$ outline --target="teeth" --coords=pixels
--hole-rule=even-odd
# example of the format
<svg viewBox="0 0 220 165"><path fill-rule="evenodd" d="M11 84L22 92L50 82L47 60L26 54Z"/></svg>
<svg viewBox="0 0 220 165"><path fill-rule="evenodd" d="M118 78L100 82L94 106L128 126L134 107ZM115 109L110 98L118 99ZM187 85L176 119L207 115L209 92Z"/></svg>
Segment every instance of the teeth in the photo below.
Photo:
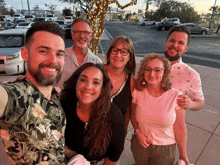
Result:
<svg viewBox="0 0 220 165"><path fill-rule="evenodd" d="M54 68L44 68L49 71L53 71L53 72L57 70Z"/></svg>

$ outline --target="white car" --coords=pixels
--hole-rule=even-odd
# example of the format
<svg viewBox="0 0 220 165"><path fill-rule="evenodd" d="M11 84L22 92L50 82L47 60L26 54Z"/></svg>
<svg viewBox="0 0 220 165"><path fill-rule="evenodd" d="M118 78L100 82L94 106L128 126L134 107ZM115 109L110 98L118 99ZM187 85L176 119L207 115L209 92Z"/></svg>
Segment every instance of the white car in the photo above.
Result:
<svg viewBox="0 0 220 165"><path fill-rule="evenodd" d="M22 22L18 24L15 28L16 29L29 29L34 22Z"/></svg>
<svg viewBox="0 0 220 165"><path fill-rule="evenodd" d="M13 21L17 20L21 20L25 18L23 14L14 14L12 17Z"/></svg>
<svg viewBox="0 0 220 165"><path fill-rule="evenodd" d="M25 41L26 29L8 29L10 30L6 30L0 31L0 49L1 47L0 56L0 76L1 74L5 75L20 74L25 72L26 68L26 64L23 60L21 56L21 47L25 45Z"/></svg>
<svg viewBox="0 0 220 165"><path fill-rule="evenodd" d="M156 21L152 21L151 19L144 19L140 21L139 22L138 24L142 25L140 26L150 25L154 25Z"/></svg>
<svg viewBox="0 0 220 165"><path fill-rule="evenodd" d="M54 14L48 14L45 18L46 21L56 21L57 20L57 16L56 18Z"/></svg>
<svg viewBox="0 0 220 165"><path fill-rule="evenodd" d="M64 20L65 24L71 24L73 21L74 20L72 16L66 16Z"/></svg>
<svg viewBox="0 0 220 165"><path fill-rule="evenodd" d="M33 21L35 17L35 15L26 15L25 18L25 20L29 21Z"/></svg>

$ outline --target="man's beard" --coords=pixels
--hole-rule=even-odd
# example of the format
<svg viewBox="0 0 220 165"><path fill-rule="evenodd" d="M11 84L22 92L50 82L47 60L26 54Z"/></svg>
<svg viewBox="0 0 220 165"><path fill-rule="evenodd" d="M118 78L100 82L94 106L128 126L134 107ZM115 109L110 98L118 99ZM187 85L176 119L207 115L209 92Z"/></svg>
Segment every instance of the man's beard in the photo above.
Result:
<svg viewBox="0 0 220 165"><path fill-rule="evenodd" d="M168 51L165 51L164 53L165 57L171 61L178 61L180 59L181 55L180 56L178 52L175 56L169 56Z"/></svg>
<svg viewBox="0 0 220 165"><path fill-rule="evenodd" d="M59 65L52 65L48 64L40 63L38 67L38 70L34 70L29 67L28 68L27 67L28 71L37 82L44 86L49 86L57 84L61 78L62 73L61 69ZM41 73L41 68L43 68L44 67L52 67L56 69L57 70L58 70L56 77L53 76L55 75L48 75L47 77L43 75L42 71Z"/></svg>

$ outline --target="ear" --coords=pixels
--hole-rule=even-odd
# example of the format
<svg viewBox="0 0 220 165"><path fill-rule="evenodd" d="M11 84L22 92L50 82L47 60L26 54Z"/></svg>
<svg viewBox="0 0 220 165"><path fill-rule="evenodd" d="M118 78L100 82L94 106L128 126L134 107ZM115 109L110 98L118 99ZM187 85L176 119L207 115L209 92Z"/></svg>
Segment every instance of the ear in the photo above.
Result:
<svg viewBox="0 0 220 165"><path fill-rule="evenodd" d="M187 46L184 51L184 53L188 50L189 46Z"/></svg>
<svg viewBox="0 0 220 165"><path fill-rule="evenodd" d="M28 62L28 49L26 47L22 47L21 50L21 55L24 61L27 62Z"/></svg>

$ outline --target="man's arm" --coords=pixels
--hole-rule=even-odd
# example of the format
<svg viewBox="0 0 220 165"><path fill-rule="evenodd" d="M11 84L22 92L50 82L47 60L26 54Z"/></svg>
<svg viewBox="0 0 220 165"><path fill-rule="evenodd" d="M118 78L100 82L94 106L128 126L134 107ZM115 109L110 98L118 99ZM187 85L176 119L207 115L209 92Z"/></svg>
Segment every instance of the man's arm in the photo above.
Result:
<svg viewBox="0 0 220 165"><path fill-rule="evenodd" d="M5 89L0 85L0 118L4 116L5 107L8 101L8 95Z"/></svg>
<svg viewBox="0 0 220 165"><path fill-rule="evenodd" d="M203 105L204 107L205 101L203 100L198 100L200 99L196 100L192 100L186 95L179 95L177 101L178 106L185 109L189 109L193 111L196 111L202 109Z"/></svg>

